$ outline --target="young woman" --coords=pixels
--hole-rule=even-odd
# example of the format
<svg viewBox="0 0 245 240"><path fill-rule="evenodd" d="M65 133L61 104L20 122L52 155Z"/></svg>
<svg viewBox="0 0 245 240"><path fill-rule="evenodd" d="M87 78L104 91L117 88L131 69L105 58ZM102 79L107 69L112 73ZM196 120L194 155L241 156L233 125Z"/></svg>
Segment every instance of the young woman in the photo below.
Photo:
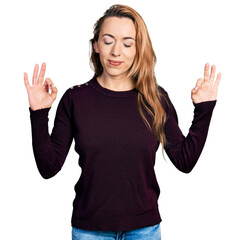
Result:
<svg viewBox="0 0 245 240"><path fill-rule="evenodd" d="M215 66L213 65L209 75L209 64L205 64L204 77L197 80L196 86L192 90L191 95L194 106L194 118L187 137L183 136L178 124L176 111L168 96L167 92L157 83L154 73L154 67L156 58L146 26L140 15L130 7L122 5L112 5L97 22L94 29L94 36L91 40L92 51L91 60L95 73L92 79L82 84L67 89L59 102L51 135L48 131L48 113L57 95L57 89L49 78L44 79L46 66L44 62L38 77L38 65L35 66L31 87L26 73L24 73L24 81L28 94L34 156L41 175L46 179L52 177L61 170L74 137L75 143L75 150L79 155L79 164L82 169L82 173L75 187L76 195L73 203L72 226L72 239L101 240L125 239L129 240L161 239L160 223L161 219L157 203L160 192L154 171L155 155L160 143L174 165L182 172L189 173L195 165L203 149L216 100L218 88L221 77L219 72L215 81Z"/></svg>

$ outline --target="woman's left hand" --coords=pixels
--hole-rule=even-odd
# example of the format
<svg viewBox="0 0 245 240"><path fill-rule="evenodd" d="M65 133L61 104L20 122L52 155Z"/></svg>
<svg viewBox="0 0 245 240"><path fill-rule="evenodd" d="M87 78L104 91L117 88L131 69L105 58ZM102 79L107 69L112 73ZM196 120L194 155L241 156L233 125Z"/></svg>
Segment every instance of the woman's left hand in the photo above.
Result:
<svg viewBox="0 0 245 240"><path fill-rule="evenodd" d="M215 65L212 65L211 68L211 72L209 77L209 63L207 63L205 64L204 73L204 79L202 78L200 78L197 80L196 87L192 89L191 94L192 101L195 103L197 103L209 101L216 100L217 98L218 87L221 79L221 73L218 73L216 80L215 79Z"/></svg>

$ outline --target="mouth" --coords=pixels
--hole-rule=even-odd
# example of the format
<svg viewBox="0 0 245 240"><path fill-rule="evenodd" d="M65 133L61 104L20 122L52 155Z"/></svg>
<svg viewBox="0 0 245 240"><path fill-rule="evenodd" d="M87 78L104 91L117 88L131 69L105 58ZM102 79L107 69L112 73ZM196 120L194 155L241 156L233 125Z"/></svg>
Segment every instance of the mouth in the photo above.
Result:
<svg viewBox="0 0 245 240"><path fill-rule="evenodd" d="M115 61L109 60L109 63L114 66L118 66L123 62L119 61Z"/></svg>

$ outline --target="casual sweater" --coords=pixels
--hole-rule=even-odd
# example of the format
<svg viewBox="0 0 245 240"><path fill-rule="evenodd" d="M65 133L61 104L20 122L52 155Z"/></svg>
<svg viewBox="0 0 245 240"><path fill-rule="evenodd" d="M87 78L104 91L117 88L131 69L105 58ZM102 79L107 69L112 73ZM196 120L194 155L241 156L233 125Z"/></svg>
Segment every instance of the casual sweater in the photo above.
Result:
<svg viewBox="0 0 245 240"><path fill-rule="evenodd" d="M155 161L155 155L160 143L155 136L147 127L138 110L137 96L138 92L136 88L126 91L115 91L102 87L95 77L87 82L67 89L63 95L58 105L51 135L48 129L48 113L51 107L33 111L29 106L32 134L32 143L34 155L38 169L43 178L47 179L52 177L60 171L68 154L73 138L75 142L75 150L79 155L79 165L83 171L75 186L76 195L73 203L72 226L86 230L117 231L126 231L138 228L150 226L160 223L161 219L157 203L160 192L154 169ZM167 141L165 150L169 158L176 168L185 173L189 173L195 165L205 144L212 113L217 100L194 104L194 117L188 135L184 136L179 128L177 115L166 91L160 86L158 87L165 97L160 98L167 115L167 119L164 126L164 131ZM142 109L149 123L152 124L152 118L144 108Z"/></svg>

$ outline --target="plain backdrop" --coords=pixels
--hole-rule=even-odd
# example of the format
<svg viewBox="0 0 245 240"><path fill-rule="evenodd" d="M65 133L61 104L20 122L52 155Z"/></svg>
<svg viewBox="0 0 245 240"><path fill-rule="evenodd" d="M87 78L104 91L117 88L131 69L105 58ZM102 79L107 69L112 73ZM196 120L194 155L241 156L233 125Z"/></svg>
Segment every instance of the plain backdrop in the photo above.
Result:
<svg viewBox="0 0 245 240"><path fill-rule="evenodd" d="M161 224L162 238L168 240L193 240L232 239L241 240L245 239L244 176L245 159L244 154L244 91L245 41L244 28L245 18L243 1L210 0L132 1L92 0L94 1L62 0L21 0L0 1L0 70L1 92L0 96L1 112L1 149L0 172L1 196L0 201L0 239L51 240L55 239L64 240L71 239L71 224L72 202L75 195L74 186L81 172L78 166L78 156L74 149L74 141L62 170L54 177L48 180L42 179L36 167L32 146L28 98L23 79L24 72L27 72L31 83L34 66L37 62L40 67L43 61L47 63L46 77L50 77L58 89L58 95L49 113L49 131L51 132L58 103L65 90L75 85L84 83L92 78L93 73L89 65L89 41L92 37L94 23L112 4L119 3L129 5L139 12L146 22L157 58L155 71L158 83L167 91L178 113L180 127L186 136L193 118L194 107L190 97L190 93L198 78L202 77L205 63L215 64L218 72L222 72L217 104L214 110L205 147L192 173L185 174L177 170L169 160L164 161L160 145L157 151L155 169L161 192L158 203L162 220Z"/></svg>

